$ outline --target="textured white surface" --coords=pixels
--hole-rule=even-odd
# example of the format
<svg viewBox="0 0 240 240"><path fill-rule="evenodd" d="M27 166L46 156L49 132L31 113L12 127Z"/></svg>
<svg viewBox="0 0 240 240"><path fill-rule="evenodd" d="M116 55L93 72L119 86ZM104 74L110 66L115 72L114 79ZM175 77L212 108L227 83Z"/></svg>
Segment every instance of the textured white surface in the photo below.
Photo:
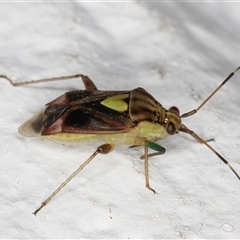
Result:
<svg viewBox="0 0 240 240"><path fill-rule="evenodd" d="M1 130L0 147L1 164L0 238L240 238L240 183L230 170L213 153L190 137L182 133L159 142L168 150L165 155L153 158L150 162L150 184L159 193L154 195L144 187L144 174L143 163L139 158L143 149L130 149L119 145L115 151L107 156L99 156L56 196L52 202L35 217L32 213L48 195L78 167L94 150L95 145L68 146L20 136L16 130L19 126L47 103L68 90L83 88L80 80L13 88L7 81L0 80L0 97L1 111L0 126ZM140 86L146 89L167 108L176 104L182 113L197 107L224 78L240 64L239 52L240 48L240 3L232 3L77 3L0 3L0 74L5 74L17 81L82 73L91 77L99 88L116 90L131 89ZM184 123L205 139L215 138L211 145L227 158L240 174L240 130L239 126L240 114L239 104L240 74L238 73L198 114L188 119L184 119Z"/></svg>

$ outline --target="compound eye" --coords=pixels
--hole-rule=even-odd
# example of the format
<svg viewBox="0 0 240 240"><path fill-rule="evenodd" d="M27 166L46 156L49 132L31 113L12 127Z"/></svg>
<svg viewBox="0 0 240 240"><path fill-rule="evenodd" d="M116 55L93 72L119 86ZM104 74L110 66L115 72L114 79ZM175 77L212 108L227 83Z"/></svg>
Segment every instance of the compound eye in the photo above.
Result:
<svg viewBox="0 0 240 240"><path fill-rule="evenodd" d="M174 112L178 114L179 115L180 114L180 110L175 106L173 106L169 108L170 113L171 112Z"/></svg>
<svg viewBox="0 0 240 240"><path fill-rule="evenodd" d="M177 130L175 126L172 122L169 122L169 123L166 130L169 135L174 135L175 134Z"/></svg>

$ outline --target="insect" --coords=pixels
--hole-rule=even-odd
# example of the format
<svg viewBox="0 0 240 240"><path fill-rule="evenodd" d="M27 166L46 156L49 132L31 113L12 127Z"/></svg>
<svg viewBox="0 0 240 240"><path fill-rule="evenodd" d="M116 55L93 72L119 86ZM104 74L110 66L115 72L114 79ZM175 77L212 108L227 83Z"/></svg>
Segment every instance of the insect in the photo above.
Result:
<svg viewBox="0 0 240 240"><path fill-rule="evenodd" d="M145 183L147 188L155 193L155 190L151 188L149 181L148 161L149 157L164 154L166 150L155 141L180 132L184 132L191 135L199 142L203 144L219 157L229 167L240 181L240 177L224 157L222 156L204 140L182 123L182 118L188 117L197 113L209 100L240 68L238 66L202 103L199 107L181 115L179 109L173 105L167 110L152 96L148 92L142 88L137 88L130 91L112 91L98 90L96 86L91 79L84 75L80 74L75 75L14 83L11 79L4 75L0 75L1 78L5 78L14 86L18 86L36 83L61 80L66 80L81 77L84 84L85 90L70 91L65 93L51 102L47 103L45 107L21 126L19 128L19 132L23 135L29 137L34 137L38 136L60 140L77 142L88 141L99 139L105 143L98 147L92 155L45 200L41 205L33 214L37 214L43 207L47 205L56 194L73 178L98 154L107 154L113 150L116 143L125 144L132 146L144 146L144 155L140 158L144 160L145 176ZM153 153L148 153L148 148L157 151Z"/></svg>

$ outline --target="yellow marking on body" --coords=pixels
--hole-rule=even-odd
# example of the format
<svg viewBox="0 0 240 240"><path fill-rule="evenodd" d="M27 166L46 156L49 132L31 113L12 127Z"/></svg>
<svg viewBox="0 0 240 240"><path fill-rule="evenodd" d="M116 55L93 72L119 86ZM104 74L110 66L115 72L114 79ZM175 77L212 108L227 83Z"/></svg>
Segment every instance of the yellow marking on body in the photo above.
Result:
<svg viewBox="0 0 240 240"><path fill-rule="evenodd" d="M142 138L150 140L156 138L164 138L168 136L168 134L163 126L156 123L152 123L147 121L142 121L134 128L128 132L122 133L120 133L116 131L116 133L87 134L73 133L60 133L44 136L41 137L46 138L54 140L68 143L73 144L78 144L84 142L98 141L102 141L106 143L114 143L127 144L134 145L134 144L139 141L137 140Z"/></svg>
<svg viewBox="0 0 240 240"><path fill-rule="evenodd" d="M128 105L124 100L128 98L129 96L129 94L120 94L122 95L118 95L107 98L101 102L101 104L111 109L115 110L119 112L123 112L127 110L128 109Z"/></svg>
<svg viewBox="0 0 240 240"><path fill-rule="evenodd" d="M139 129L139 133L140 137L144 137L149 140L153 138L164 138L170 135L166 132L166 130L164 126L157 123L153 123L148 121L141 121L138 125Z"/></svg>

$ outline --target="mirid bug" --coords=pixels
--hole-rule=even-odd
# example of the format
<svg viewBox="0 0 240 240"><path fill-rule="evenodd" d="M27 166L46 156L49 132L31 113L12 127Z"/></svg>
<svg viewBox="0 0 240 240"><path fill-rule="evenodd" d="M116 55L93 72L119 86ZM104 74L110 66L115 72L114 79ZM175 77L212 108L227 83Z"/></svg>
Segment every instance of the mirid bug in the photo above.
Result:
<svg viewBox="0 0 240 240"><path fill-rule="evenodd" d="M14 86L20 86L37 83L60 80L66 80L81 77L86 90L69 91L49 103L39 112L18 128L22 135L29 137L34 137L38 136L55 139L63 141L72 141L76 142L89 141L99 139L105 143L98 147L94 153L64 182L49 196L33 214L37 214L43 207L47 205L56 194L73 178L99 153L103 154L107 154L113 150L116 143L125 144L132 146L144 146L144 154L140 159L144 159L145 177L145 181L146 187L155 193L155 190L151 188L149 182L148 159L153 156L164 154L166 150L161 146L155 142L170 135L174 135L180 131L190 134L199 142L205 145L223 161L229 167L240 181L240 177L224 157L222 156L205 141L182 123L182 118L188 117L198 112L209 100L240 68L238 67L206 98L199 107L181 115L179 109L173 105L167 110L145 90L141 88L137 88L131 91L112 91L98 90L92 80L86 76L80 74L62 77L51 78L15 83L6 76L0 75L1 78L5 78ZM148 148L157 151L154 153L148 154Z"/></svg>

